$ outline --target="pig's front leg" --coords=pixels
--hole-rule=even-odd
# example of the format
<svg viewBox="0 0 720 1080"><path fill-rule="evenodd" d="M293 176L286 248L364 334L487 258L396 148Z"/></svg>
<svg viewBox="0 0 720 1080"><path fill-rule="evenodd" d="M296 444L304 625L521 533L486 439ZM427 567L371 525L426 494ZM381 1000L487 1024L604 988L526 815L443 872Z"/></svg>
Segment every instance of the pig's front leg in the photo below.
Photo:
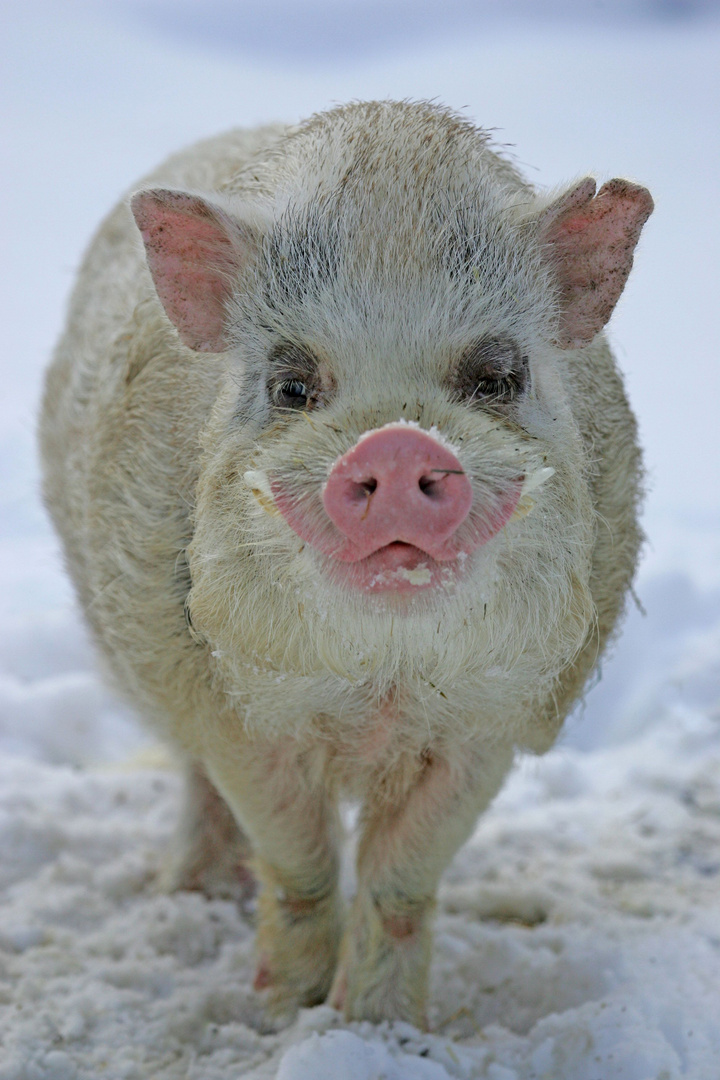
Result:
<svg viewBox="0 0 720 1080"><path fill-rule="evenodd" d="M254 854L252 865L261 886L258 905L257 968L254 983L256 990L269 990L270 1004L279 1008L294 1004L311 1005L325 1000L334 973L342 930L342 914L338 888L338 849L341 829L336 809L323 790L311 785L303 773L300 751L294 741L272 742L244 738L242 747L206 757L207 770L251 841Z"/></svg>
<svg viewBox="0 0 720 1080"><path fill-rule="evenodd" d="M478 816L498 790L512 762L512 748L504 747L484 751L464 746L452 765L444 757L427 754L422 770L401 804L384 800L380 793L364 806L358 857L358 890L343 943L341 960L328 1003L343 1011L347 1019L376 1021L402 1018L420 1027L428 1026L425 1013L436 890L443 870L472 830Z"/></svg>

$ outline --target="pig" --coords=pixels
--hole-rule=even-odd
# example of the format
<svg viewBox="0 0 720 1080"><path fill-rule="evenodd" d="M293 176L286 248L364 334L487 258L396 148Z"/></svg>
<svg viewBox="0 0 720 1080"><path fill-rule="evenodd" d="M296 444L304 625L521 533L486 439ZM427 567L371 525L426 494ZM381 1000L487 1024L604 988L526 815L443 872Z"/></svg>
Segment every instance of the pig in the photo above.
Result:
<svg viewBox="0 0 720 1080"><path fill-rule="evenodd" d="M187 780L186 799L164 886L214 891L258 881L256 988L276 1010L327 1001L351 1020L427 1022L427 987L437 889L444 870L502 784L518 750L541 753L551 746L619 623L637 560L642 472L634 419L603 331L627 280L641 228L654 207L648 191L629 180L582 178L555 192L536 192L482 130L446 108L423 102L376 101L335 108L298 125L231 131L171 157L107 217L85 257L45 388L40 431L45 500L63 543L67 566L103 662L116 687L180 756ZM357 894L346 904L338 886L344 802L357 805Z"/></svg>

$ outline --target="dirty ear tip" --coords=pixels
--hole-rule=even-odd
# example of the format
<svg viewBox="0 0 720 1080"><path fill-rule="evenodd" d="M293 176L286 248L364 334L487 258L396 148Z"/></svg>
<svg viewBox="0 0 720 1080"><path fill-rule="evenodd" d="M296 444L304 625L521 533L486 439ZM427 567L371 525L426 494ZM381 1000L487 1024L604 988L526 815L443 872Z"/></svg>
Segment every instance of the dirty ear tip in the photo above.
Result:
<svg viewBox="0 0 720 1080"><path fill-rule="evenodd" d="M130 196L129 203L130 209L137 225L141 230L146 226L148 215L153 205L158 205L167 204L168 200L164 196L171 194L161 189L142 189L135 192Z"/></svg>
<svg viewBox="0 0 720 1080"><path fill-rule="evenodd" d="M137 224L140 225L140 218L144 216L144 212L148 198L148 192L140 190L134 193L130 196L129 203L130 209Z"/></svg>
<svg viewBox="0 0 720 1080"><path fill-rule="evenodd" d="M166 201L163 197L171 193L161 189L139 189L130 196L130 204L131 208L142 207L152 202L159 203Z"/></svg>
<svg viewBox="0 0 720 1080"><path fill-rule="evenodd" d="M639 216L643 214L643 224L654 210L654 201L651 194L647 188L643 186L622 178L614 178L603 184L598 193L598 198L610 196L635 204Z"/></svg>
<svg viewBox="0 0 720 1080"><path fill-rule="evenodd" d="M585 202L595 196L597 185L595 178L591 176L587 176L580 180L574 189L573 194L576 198L578 202Z"/></svg>
<svg viewBox="0 0 720 1080"><path fill-rule="evenodd" d="M208 211L205 196L193 192L168 188L146 188L134 192L130 197L130 207L134 214L153 207L160 208L170 211L189 213L207 217Z"/></svg>

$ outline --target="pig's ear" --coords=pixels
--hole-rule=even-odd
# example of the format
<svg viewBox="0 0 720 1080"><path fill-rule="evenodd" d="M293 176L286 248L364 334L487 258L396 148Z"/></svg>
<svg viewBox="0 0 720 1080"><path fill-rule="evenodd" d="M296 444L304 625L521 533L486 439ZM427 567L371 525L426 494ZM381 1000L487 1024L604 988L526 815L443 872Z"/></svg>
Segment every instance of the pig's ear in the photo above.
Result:
<svg viewBox="0 0 720 1080"><path fill-rule="evenodd" d="M625 180L614 179L604 184L595 196L595 180L586 178L548 207L540 216L540 237L549 248L560 284L561 316L557 344L562 348L576 348L588 343L606 324L621 294L632 266L634 251L642 228L653 209L653 202L648 190Z"/></svg>
<svg viewBox="0 0 720 1080"><path fill-rule="evenodd" d="M252 228L238 222L219 206L200 196L185 192L161 189L140 191L131 199L131 208L145 245L148 264L159 297L168 316L177 329L184 344L194 350L202 352L219 352L228 347L225 329L226 304L238 273L250 255L255 242Z"/></svg>

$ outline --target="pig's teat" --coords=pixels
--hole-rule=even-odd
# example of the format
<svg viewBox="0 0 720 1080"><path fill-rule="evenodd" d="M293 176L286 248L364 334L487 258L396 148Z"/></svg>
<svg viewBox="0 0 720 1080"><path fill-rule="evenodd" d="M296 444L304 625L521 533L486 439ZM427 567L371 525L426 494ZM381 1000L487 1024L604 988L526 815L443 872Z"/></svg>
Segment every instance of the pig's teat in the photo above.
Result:
<svg viewBox="0 0 720 1080"><path fill-rule="evenodd" d="M398 542L412 545L436 559L454 558L458 551L447 551L447 543L467 517L473 500L472 486L457 457L450 449L424 430L407 424L391 424L363 435L350 450L335 462L323 490L323 503L329 518L351 544L336 556L351 562L366 557L389 544Z"/></svg>

